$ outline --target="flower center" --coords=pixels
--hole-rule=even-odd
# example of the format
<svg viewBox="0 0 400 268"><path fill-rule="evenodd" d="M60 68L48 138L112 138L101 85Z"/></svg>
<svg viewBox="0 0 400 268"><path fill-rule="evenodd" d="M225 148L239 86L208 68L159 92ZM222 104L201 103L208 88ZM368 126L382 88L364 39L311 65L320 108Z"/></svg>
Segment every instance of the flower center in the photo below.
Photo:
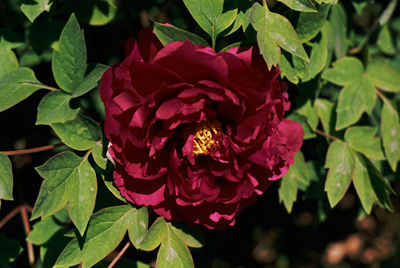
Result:
<svg viewBox="0 0 400 268"><path fill-rule="evenodd" d="M219 131L221 131L221 125L218 121L214 120L215 121L203 121L196 127L196 131L194 136L193 151L193 155L196 157L200 155L209 155L212 149L217 145L218 145L219 141L216 137Z"/></svg>

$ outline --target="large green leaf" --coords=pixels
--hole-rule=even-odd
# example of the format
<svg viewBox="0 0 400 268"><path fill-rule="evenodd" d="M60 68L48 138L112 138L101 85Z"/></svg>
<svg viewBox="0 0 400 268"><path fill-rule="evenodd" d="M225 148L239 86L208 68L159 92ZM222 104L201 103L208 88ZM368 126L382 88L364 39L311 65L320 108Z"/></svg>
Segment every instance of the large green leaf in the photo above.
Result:
<svg viewBox="0 0 400 268"><path fill-rule="evenodd" d="M351 178L354 170L354 156L352 151L346 144L341 141L335 141L330 144L327 155L325 166L325 168L329 168L329 169L325 185L325 190L327 193L329 202L332 208L342 199L348 188L351 182Z"/></svg>
<svg viewBox="0 0 400 268"><path fill-rule="evenodd" d="M343 86L348 85L360 79L364 72L364 67L361 61L356 58L352 57L345 57L338 60L332 64L332 68L329 69L324 72L322 78L332 83Z"/></svg>
<svg viewBox="0 0 400 268"><path fill-rule="evenodd" d="M130 240L135 247L139 248L140 244L143 240L147 232L148 228L148 217L149 219L148 211L146 207L141 207L143 208L135 209L133 210L130 215L130 219L127 223L128 232Z"/></svg>
<svg viewBox="0 0 400 268"><path fill-rule="evenodd" d="M28 97L34 92L40 89L40 85L31 69L22 67L12 71L6 73L0 77L0 112L5 110L13 106Z"/></svg>
<svg viewBox="0 0 400 268"><path fill-rule="evenodd" d="M250 20L252 25L257 32L257 39L260 50L269 68L270 68L278 63L280 59L280 48L302 59L307 61L309 60L307 55L296 32L290 22L283 16L276 13L270 12L267 6L262 6L255 2L250 13Z"/></svg>
<svg viewBox="0 0 400 268"><path fill-rule="evenodd" d="M237 9L234 9L223 12L224 4L224 0L183 0L185 5L193 17L202 29L210 36L214 43L218 35L223 31L233 24L237 14Z"/></svg>
<svg viewBox="0 0 400 268"><path fill-rule="evenodd" d="M178 41L183 41L188 40L192 42L193 44L197 45L201 45L208 46L208 44L204 39L197 35L185 30L176 27L172 25L157 23L156 21L154 24L154 32L162 43L164 45L171 42Z"/></svg>
<svg viewBox="0 0 400 268"><path fill-rule="evenodd" d="M101 136L101 131L99 126L92 120L85 116L81 114L77 114L76 118L62 123L54 123L50 124L55 132L65 144L74 149L79 150L88 150L93 146L95 142L99 140Z"/></svg>
<svg viewBox="0 0 400 268"><path fill-rule="evenodd" d="M317 12L317 11L314 4L309 0L278 0L278 1L283 3L290 8L297 11L306 12Z"/></svg>
<svg viewBox="0 0 400 268"><path fill-rule="evenodd" d="M13 177L12 172L11 163L9 159L5 154L1 153L0 152L0 201L2 200L1 199L8 200L13 200L12 189L13 191Z"/></svg>
<svg viewBox="0 0 400 268"><path fill-rule="evenodd" d="M26 240L31 242L35 245L41 245L45 243L50 240L52 236L60 230L61 230L63 226L54 219L56 218L51 217L47 217L33 225L33 229L29 234L26 239Z"/></svg>
<svg viewBox="0 0 400 268"><path fill-rule="evenodd" d="M162 242L157 256L156 267L161 268L168 268L172 267L181 268L194 267L193 259L188 248L178 237L172 228L170 223L166 223L167 227L166 229L167 233L164 238Z"/></svg>
<svg viewBox="0 0 400 268"><path fill-rule="evenodd" d="M59 90L57 90L49 93L42 99L38 106L38 113L36 123L38 125L42 125L54 123L63 122L74 119L79 111L79 106L75 105L75 108L71 102L72 96Z"/></svg>
<svg viewBox="0 0 400 268"><path fill-rule="evenodd" d="M87 54L86 53L86 49L83 32L80 27L73 13L62 31L59 43L58 50L55 50L53 54L52 65L53 74L56 81L60 88L66 92L71 93L76 89L81 82L85 74Z"/></svg>
<svg viewBox="0 0 400 268"><path fill-rule="evenodd" d="M389 66L390 63L389 60L381 59L374 59L369 62L366 70L368 77L373 83L378 88L388 92L400 92L400 72L394 69Z"/></svg>
<svg viewBox="0 0 400 268"><path fill-rule="evenodd" d="M331 5L321 4L318 9L318 13L300 13L295 29L300 39L303 43L308 41L312 39L320 32L324 25L326 21Z"/></svg>
<svg viewBox="0 0 400 268"><path fill-rule="evenodd" d="M279 199L284 205L287 211L290 213L292 209L293 205L297 198L298 184L295 173L290 169L289 169L288 173L283 176L280 181L280 186L278 191L279 195Z"/></svg>
<svg viewBox="0 0 400 268"><path fill-rule="evenodd" d="M382 109L381 118L381 132L385 154L390 165L394 172L396 170L397 165L400 158L400 126L399 115L397 111L393 107L390 103L385 102Z"/></svg>
<svg viewBox="0 0 400 268"><path fill-rule="evenodd" d="M377 129L372 127L363 127L357 126L355 127L351 127L346 130L344 138L348 145L354 150L360 152L364 154L368 157L372 159L381 160L385 159L381 145L381 139L375 136Z"/></svg>
<svg viewBox="0 0 400 268"><path fill-rule="evenodd" d="M66 151L51 158L44 164L36 168L37 171L45 180L42 185L32 213L32 219L40 217L44 218L53 214L65 206L68 201L68 209L72 220L81 234L83 234L90 217L93 211L97 192L97 185L96 176L86 156L80 157L70 151Z"/></svg>
<svg viewBox="0 0 400 268"><path fill-rule="evenodd" d="M22 12L25 14L28 19L32 22L43 12L45 11L49 11L52 4L52 1L48 0L31 0L32 3L26 4L22 4L21 7Z"/></svg>
<svg viewBox="0 0 400 268"><path fill-rule="evenodd" d="M91 267L106 256L118 246L127 231L130 222L135 221L136 209L129 205L122 205L124 206L109 207L96 212L92 217L88 225L85 235L81 238L75 238L68 244L59 257L54 267L60 267L73 266L82 263L82 268Z"/></svg>

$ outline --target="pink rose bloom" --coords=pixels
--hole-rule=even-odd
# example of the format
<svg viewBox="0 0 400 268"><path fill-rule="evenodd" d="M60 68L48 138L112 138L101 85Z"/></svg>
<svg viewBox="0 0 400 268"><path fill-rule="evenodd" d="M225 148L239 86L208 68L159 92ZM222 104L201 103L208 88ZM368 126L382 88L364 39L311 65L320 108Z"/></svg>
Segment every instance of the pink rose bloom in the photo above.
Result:
<svg viewBox="0 0 400 268"><path fill-rule="evenodd" d="M126 58L108 69L103 76L100 87L100 94L105 106L105 133L111 144L108 150L115 162L114 181L123 196L129 201L139 206L149 206L158 214L169 220L205 225L209 228L224 229L235 224L235 216L266 190L272 181L279 179L286 173L302 143L304 134L300 124L283 118L290 105L285 82L278 81L279 69L274 67L270 72L256 47L242 48L238 47L219 53L208 47L193 45L190 41L169 43L163 47L154 34L146 30L141 32L140 41L129 39L126 45Z"/></svg>

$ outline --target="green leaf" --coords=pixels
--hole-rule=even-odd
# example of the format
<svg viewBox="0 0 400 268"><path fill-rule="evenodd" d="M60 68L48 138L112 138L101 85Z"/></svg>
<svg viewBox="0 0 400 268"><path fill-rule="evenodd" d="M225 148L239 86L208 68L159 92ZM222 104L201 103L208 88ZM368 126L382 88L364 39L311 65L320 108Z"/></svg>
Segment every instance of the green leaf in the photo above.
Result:
<svg viewBox="0 0 400 268"><path fill-rule="evenodd" d="M327 63L328 57L328 40L325 34L321 34L323 35L318 43L309 43L312 47L310 58L310 62L307 64L306 73L302 78L302 82L305 82L310 80L316 77L316 75L320 73L323 70Z"/></svg>
<svg viewBox="0 0 400 268"><path fill-rule="evenodd" d="M383 26L379 32L378 37L377 44L380 50L384 53L390 55L395 55L396 53L396 51L393 42L388 25L387 24Z"/></svg>
<svg viewBox="0 0 400 268"><path fill-rule="evenodd" d="M342 129L355 123L360 119L363 112L370 112L375 105L376 99L376 95L375 88L367 77L363 76L360 80L354 82L347 86L345 86L339 94L338 105L336 109L337 113L337 119L335 129L338 130Z"/></svg>
<svg viewBox="0 0 400 268"><path fill-rule="evenodd" d="M400 72L396 70L389 66L390 63L389 60L383 59L374 59L368 63L367 70L366 70L368 77L376 87L385 91L390 92L400 92Z"/></svg>
<svg viewBox="0 0 400 268"><path fill-rule="evenodd" d="M348 85L359 79L363 75L364 71L364 67L361 61L356 58L352 57L345 57L340 59L333 63L333 67L327 70L323 73L322 78L332 83L343 86Z"/></svg>
<svg viewBox="0 0 400 268"><path fill-rule="evenodd" d="M353 183L363 206L365 211L369 214L372 208L374 201L376 201L382 206L386 208L391 211L393 211L393 207L389 195L391 193L395 194L394 190L392 189L368 158L355 152L355 168L353 176Z"/></svg>
<svg viewBox="0 0 400 268"><path fill-rule="evenodd" d="M79 106L73 107L71 101L72 97L68 94L58 90L57 91L53 91L47 94L41 101L38 106L38 113L36 123L38 125L47 125L53 123L63 122L74 119L80 110Z"/></svg>
<svg viewBox="0 0 400 268"><path fill-rule="evenodd" d="M97 141L93 146L91 149L91 153L94 160L97 165L101 168L105 170L107 165L107 158L104 156L103 155L104 149L102 144L101 141Z"/></svg>
<svg viewBox="0 0 400 268"><path fill-rule="evenodd" d="M154 29L153 27L154 32L163 45L165 45L171 42L178 41L183 41L188 40L192 42L192 43L196 45L200 45L209 46L207 42L204 39L197 35L185 30L176 27L172 25L157 23L156 21L154 24Z"/></svg>
<svg viewBox="0 0 400 268"><path fill-rule="evenodd" d="M296 111L301 115L302 115L307 118L307 121L312 130L315 130L318 124L318 116L316 110L312 104L312 103L311 99L299 98L297 98L296 101L297 107L298 107Z"/></svg>
<svg viewBox="0 0 400 268"><path fill-rule="evenodd" d="M283 176L280 181L280 186L278 191L279 193L279 198L281 203L282 201L284 205L289 214L292 210L293 205L297 198L298 184L296 177L294 173L295 172L290 169L289 169L288 173Z"/></svg>
<svg viewBox="0 0 400 268"><path fill-rule="evenodd" d="M298 182L302 183L304 185L309 185L310 181L310 177L308 171L308 169L305 162L303 154L300 150L299 152L297 152L295 157L294 158L294 164L290 166L290 170L292 171L294 176Z"/></svg>
<svg viewBox="0 0 400 268"><path fill-rule="evenodd" d="M279 0L277 1L281 2L290 8L297 11L304 12L318 12L315 7L315 6L311 1L307 0Z"/></svg>
<svg viewBox="0 0 400 268"><path fill-rule="evenodd" d="M318 115L320 119L325 132L329 134L333 132L330 131L333 129L334 123L334 103L328 100L319 98L315 100L314 105L317 111Z"/></svg>
<svg viewBox="0 0 400 268"><path fill-rule="evenodd" d="M322 78L335 84L345 86L340 92L338 101L337 112L336 130L342 129L357 122L360 119L363 112L371 112L375 105L376 99L376 92L374 86L369 78L365 75L364 75L362 63L357 59L353 57L345 57L333 63L333 68L327 70L323 73Z"/></svg>
<svg viewBox="0 0 400 268"><path fill-rule="evenodd" d="M303 60L298 57L288 53L286 51L282 51L282 54L279 61L279 67L281 71L281 77L286 77L291 83L298 84L299 80L303 78L306 75L307 71L307 64Z"/></svg>
<svg viewBox="0 0 400 268"><path fill-rule="evenodd" d="M381 118L381 132L385 154L390 165L393 171L396 171L397 164L400 159L400 122L398 113L389 102L385 102L382 109Z"/></svg>
<svg viewBox="0 0 400 268"><path fill-rule="evenodd" d="M295 29L302 43L306 42L312 39L320 32L324 25L326 21L331 5L323 4L319 6L317 13L300 13Z"/></svg>
<svg viewBox="0 0 400 268"><path fill-rule="evenodd" d="M74 14L72 14L63 30L61 34L58 50L55 50L53 54L52 67L54 78L61 89L68 93L73 93L81 82L85 74L87 57L86 53L86 49L83 32L80 28Z"/></svg>
<svg viewBox="0 0 400 268"><path fill-rule="evenodd" d="M145 236L148 229L148 217L149 219L148 211L146 207L141 207L143 208L135 209L130 215L130 219L127 224L128 232L130 240L135 247L139 248L140 244L143 240Z"/></svg>
<svg viewBox="0 0 400 268"><path fill-rule="evenodd" d="M185 5L193 17L202 29L210 36L214 43L218 35L223 31L233 24L237 14L237 9L234 9L223 12L224 0L183 0Z"/></svg>
<svg viewBox="0 0 400 268"><path fill-rule="evenodd" d="M296 112L292 112L287 118L295 121L301 124L302 127L305 134L304 139L311 139L316 137L316 136L315 132L311 129L307 122L307 118L306 117L301 115Z"/></svg>
<svg viewBox="0 0 400 268"><path fill-rule="evenodd" d="M103 74L106 70L108 66L100 64L88 64L86 69L85 76L78 86L75 89L72 94L73 98L81 96L85 94L98 85L98 82L101 78Z"/></svg>
<svg viewBox="0 0 400 268"><path fill-rule="evenodd" d="M0 201L2 200L1 199L8 200L13 200L13 196L12 192L13 188L13 179L11 163L9 159L5 154L1 153L0 152Z"/></svg>
<svg viewBox="0 0 400 268"><path fill-rule="evenodd" d="M62 225L61 225L52 217L47 217L33 225L33 229L29 234L26 239L28 241L34 244L35 245L41 245L45 243L50 240L55 233L62 229Z"/></svg>
<svg viewBox="0 0 400 268"><path fill-rule="evenodd" d="M75 238L68 244L58 258L54 267L60 267L73 266L82 263L82 268L91 267L106 256L117 247L123 238L127 230L128 222L132 220L136 209L127 204L122 206L118 206L106 208L94 213L89 223L85 235L81 239Z"/></svg>
<svg viewBox="0 0 400 268"><path fill-rule="evenodd" d="M82 151L90 149L94 144L94 143L100 139L101 135L101 131L99 126L92 120L82 114L78 113L75 119L71 120L61 123L55 123L49 124L62 141L64 143L68 146L76 150L82 150Z"/></svg>
<svg viewBox="0 0 400 268"><path fill-rule="evenodd" d="M20 255L23 250L23 249L18 242L18 241L10 239L5 235L2 233L0 233L0 267L12 267L11 263Z"/></svg>
<svg viewBox="0 0 400 268"><path fill-rule="evenodd" d="M14 53L11 49L5 47L1 47L0 45L0 59L1 57L0 66L0 76L2 76L14 70L18 69L18 61ZM1 79L0 81L1 83Z"/></svg>
<svg viewBox="0 0 400 268"><path fill-rule="evenodd" d="M364 154L368 157L372 159L381 160L385 159L381 145L381 140L375 136L377 129L372 127L363 127L358 126L352 127L347 129L345 133L344 139L352 149L359 152Z"/></svg>
<svg viewBox="0 0 400 268"><path fill-rule="evenodd" d="M0 77L0 112L5 110L13 106L28 97L34 92L40 89L40 85L33 85L39 83L36 78L33 71L30 69L22 67L9 72L1 76Z"/></svg>
<svg viewBox="0 0 400 268"><path fill-rule="evenodd" d="M97 184L95 172L91 167L86 156L80 157L69 151L67 151L56 155L48 160L45 164L36 168L37 171L45 180L42 185L32 213L32 220L40 217L44 218L53 214L65 206L68 201L68 208L71 219L81 234L83 234L90 217L93 211L97 192Z"/></svg>
<svg viewBox="0 0 400 268"><path fill-rule="evenodd" d="M71 1L74 5L74 11L76 15L80 22L86 23L90 25L96 26L100 26L105 25L113 21L117 17L118 11L118 7L112 3L117 1L113 0L89 0L81 1L77 1Z"/></svg>
<svg viewBox="0 0 400 268"><path fill-rule="evenodd" d="M228 36L236 31L241 27L243 32L246 32L247 28L250 24L249 17L251 9L251 3L247 1L238 1L238 7L239 9L235 20L232 26L228 28L228 29L227 33L224 33L224 36ZM226 2L224 2L228 4L231 2ZM233 4L235 2L233 1L232 1Z"/></svg>
<svg viewBox="0 0 400 268"><path fill-rule="evenodd" d="M335 54L337 59L344 57L347 53L348 48L347 41L347 18L346 13L341 3L333 6L331 10L329 21L330 26L332 30L333 36L330 37L332 41Z"/></svg>
<svg viewBox="0 0 400 268"><path fill-rule="evenodd" d="M139 246L139 250L140 249L147 251L151 251L158 247L163 240L166 235L167 231L167 224L163 217L159 217L152 225L151 227L142 241Z"/></svg>
<svg viewBox="0 0 400 268"><path fill-rule="evenodd" d="M332 208L342 199L348 188L350 184L354 169L354 156L350 148L346 144L341 141L335 141L330 144L327 155L325 166L325 168L329 168L324 190L327 192L329 202Z"/></svg>
<svg viewBox="0 0 400 268"><path fill-rule="evenodd" d="M167 233L162 242L157 256L156 267L161 268L168 268L173 267L179 268L194 267L193 260L189 250L185 244L179 239L172 229L172 228L169 222L167 225Z"/></svg>
<svg viewBox="0 0 400 268"><path fill-rule="evenodd" d="M25 14L28 19L32 22L43 12L45 11L49 12L52 2L49 0L30 0L34 2L27 4L22 4L21 7L22 12Z"/></svg>
<svg viewBox="0 0 400 268"><path fill-rule="evenodd" d="M262 6L255 2L250 13L250 21L252 25L257 32L257 39L261 54L262 54L269 68L270 68L278 63L280 58L280 48L306 61L309 61L308 57L295 30L289 21L281 15L276 13L270 12L267 6Z"/></svg>
<svg viewBox="0 0 400 268"><path fill-rule="evenodd" d="M204 244L204 238L203 236L200 228L191 228L186 225L186 224L178 222L175 222L170 224L170 226L174 233L181 239L183 243L189 247L197 248L201 248Z"/></svg>

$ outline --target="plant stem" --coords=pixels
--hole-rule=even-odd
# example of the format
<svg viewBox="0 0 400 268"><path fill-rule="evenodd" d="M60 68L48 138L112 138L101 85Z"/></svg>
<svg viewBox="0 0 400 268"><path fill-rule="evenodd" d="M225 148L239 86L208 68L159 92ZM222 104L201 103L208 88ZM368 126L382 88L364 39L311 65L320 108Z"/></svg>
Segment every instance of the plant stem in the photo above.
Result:
<svg viewBox="0 0 400 268"><path fill-rule="evenodd" d="M18 155L29 154L33 153L40 152L53 149L61 146L65 144L63 143L59 143L57 144L49 145L33 148L20 150L8 151L0 151L0 153L2 153L6 155Z"/></svg>
<svg viewBox="0 0 400 268"><path fill-rule="evenodd" d="M313 131L318 134L331 139L336 141L340 141L342 140L338 138L324 132L320 130L316 129Z"/></svg>
<svg viewBox="0 0 400 268"><path fill-rule="evenodd" d="M108 268L112 268L122 256L126 251L130 245L130 242L127 242L124 247L117 255L113 260L108 267Z"/></svg>
<svg viewBox="0 0 400 268"><path fill-rule="evenodd" d="M39 84L28 82L24 82L21 84L26 85L33 86L45 89L52 91L58 90L57 88L41 84Z"/></svg>
<svg viewBox="0 0 400 268"><path fill-rule="evenodd" d="M27 236L30 232L29 220L28 219L26 206L22 206L21 211L21 216L23 223L25 233ZM33 250L33 246L31 242L27 241L27 247L29 262L32 267L34 265L35 259Z"/></svg>
<svg viewBox="0 0 400 268"><path fill-rule="evenodd" d="M22 206L19 206L15 208L0 221L0 229L10 220L20 212Z"/></svg>

